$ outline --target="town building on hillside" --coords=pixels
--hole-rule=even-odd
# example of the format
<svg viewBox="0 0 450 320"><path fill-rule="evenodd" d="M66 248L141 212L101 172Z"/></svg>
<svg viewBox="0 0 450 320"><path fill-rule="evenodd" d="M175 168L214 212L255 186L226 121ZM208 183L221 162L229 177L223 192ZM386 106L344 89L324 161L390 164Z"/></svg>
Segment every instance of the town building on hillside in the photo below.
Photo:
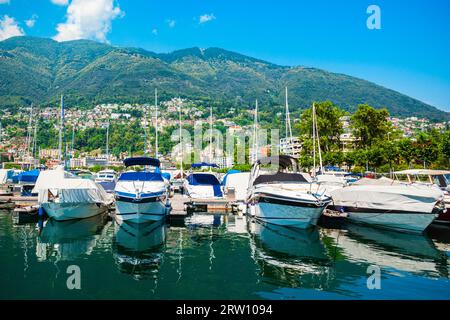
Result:
<svg viewBox="0 0 450 320"><path fill-rule="evenodd" d="M59 150L57 149L41 149L39 153L40 158L58 158L59 156Z"/></svg>
<svg viewBox="0 0 450 320"><path fill-rule="evenodd" d="M348 132L340 135L340 141L342 148L342 152L348 152L354 150L356 140L357 140L355 136L350 132Z"/></svg>
<svg viewBox="0 0 450 320"><path fill-rule="evenodd" d="M290 138L284 138L280 139L280 153L282 154L291 156L295 158L300 158L300 154L302 149L302 145L299 137L294 137Z"/></svg>

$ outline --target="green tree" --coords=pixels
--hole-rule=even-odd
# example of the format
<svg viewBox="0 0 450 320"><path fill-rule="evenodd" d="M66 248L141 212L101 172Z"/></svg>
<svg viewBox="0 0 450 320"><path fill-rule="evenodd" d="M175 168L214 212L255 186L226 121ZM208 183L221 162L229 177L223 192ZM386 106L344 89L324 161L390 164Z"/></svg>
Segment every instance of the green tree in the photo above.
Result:
<svg viewBox="0 0 450 320"><path fill-rule="evenodd" d="M364 148L372 146L377 141L381 141L386 139L389 132L391 132L391 126L388 120L389 114L388 109L380 109L378 110L366 104L362 105L359 105L357 110L351 117L351 126L354 130L354 134L357 139L357 143L359 146Z"/></svg>
<svg viewBox="0 0 450 320"><path fill-rule="evenodd" d="M424 167L430 166L438 157L439 148L437 143L431 135L421 132L417 137L416 141L414 142L415 150L415 158L418 163L423 164Z"/></svg>
<svg viewBox="0 0 450 320"><path fill-rule="evenodd" d="M342 123L340 119L346 113L330 101L324 101L326 102L315 103L317 124L320 141L321 150L327 152L339 149L340 141L340 136L343 132ZM301 120L298 125L301 133L312 135L312 107L305 110L301 115Z"/></svg>

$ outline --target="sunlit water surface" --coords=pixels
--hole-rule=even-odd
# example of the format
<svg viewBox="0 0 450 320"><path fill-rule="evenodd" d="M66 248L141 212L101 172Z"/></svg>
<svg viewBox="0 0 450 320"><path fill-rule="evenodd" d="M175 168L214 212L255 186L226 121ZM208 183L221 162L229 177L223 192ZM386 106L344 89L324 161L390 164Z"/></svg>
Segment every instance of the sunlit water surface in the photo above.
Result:
<svg viewBox="0 0 450 320"><path fill-rule="evenodd" d="M412 235L375 229L352 224L326 225L310 230L297 230L261 224L244 217L198 214L177 222L136 226L116 223L113 219L103 216L68 222L45 221L20 224L14 223L9 212L0 212L0 299L41 299L450 299L449 265L450 249L450 228L433 228L424 235ZM70 265L79 266L81 275L81 289L69 290L67 286L68 275L67 270ZM379 266L381 272L380 289L368 289L368 266Z"/></svg>

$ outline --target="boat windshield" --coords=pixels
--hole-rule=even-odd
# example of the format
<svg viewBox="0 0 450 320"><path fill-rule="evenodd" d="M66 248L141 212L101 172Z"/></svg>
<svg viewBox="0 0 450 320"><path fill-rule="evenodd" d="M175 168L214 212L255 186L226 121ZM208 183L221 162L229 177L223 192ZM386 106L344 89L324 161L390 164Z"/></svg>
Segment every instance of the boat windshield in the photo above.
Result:
<svg viewBox="0 0 450 320"><path fill-rule="evenodd" d="M120 181L159 181L163 182L164 181L160 173L139 171L141 172L125 172L120 175L119 180Z"/></svg>
<svg viewBox="0 0 450 320"><path fill-rule="evenodd" d="M309 182L302 174L298 173L292 173L278 172L275 174L264 174L260 175L254 180L253 185L261 184L266 183L309 183Z"/></svg>
<svg viewBox="0 0 450 320"><path fill-rule="evenodd" d="M216 177L214 175L210 174L206 174L199 173L201 174L191 174L191 175L187 177L187 180L190 185L220 185L220 183Z"/></svg>

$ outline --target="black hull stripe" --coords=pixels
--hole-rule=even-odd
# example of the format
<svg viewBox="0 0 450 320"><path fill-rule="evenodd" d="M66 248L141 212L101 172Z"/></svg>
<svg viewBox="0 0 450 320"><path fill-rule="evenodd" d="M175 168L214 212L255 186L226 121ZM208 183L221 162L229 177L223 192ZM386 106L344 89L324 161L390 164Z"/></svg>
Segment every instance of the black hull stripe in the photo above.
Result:
<svg viewBox="0 0 450 320"><path fill-rule="evenodd" d="M256 219L265 220L314 220L310 218L304 218L286 217L267 217L255 216Z"/></svg>
<svg viewBox="0 0 450 320"><path fill-rule="evenodd" d="M336 206L329 206L328 208L335 211L347 213L364 213L385 214L435 214L435 212L414 212L402 210L384 210L369 208L344 207Z"/></svg>
<svg viewBox="0 0 450 320"><path fill-rule="evenodd" d="M158 216L164 216L167 214L163 214L149 213L138 213L141 215ZM123 216L132 215L139 214L137 213L116 213L116 215Z"/></svg>
<svg viewBox="0 0 450 320"><path fill-rule="evenodd" d="M137 204L142 203L161 202L165 200L164 198L160 197L156 197L140 199L130 198L118 196L116 196L116 201L119 201L129 203L133 203Z"/></svg>
<svg viewBox="0 0 450 320"><path fill-rule="evenodd" d="M262 196L260 196L256 203L266 203L282 205L298 207L319 208L324 207L329 203L324 201L322 206L319 206L315 203L303 202L293 201L268 197Z"/></svg>

